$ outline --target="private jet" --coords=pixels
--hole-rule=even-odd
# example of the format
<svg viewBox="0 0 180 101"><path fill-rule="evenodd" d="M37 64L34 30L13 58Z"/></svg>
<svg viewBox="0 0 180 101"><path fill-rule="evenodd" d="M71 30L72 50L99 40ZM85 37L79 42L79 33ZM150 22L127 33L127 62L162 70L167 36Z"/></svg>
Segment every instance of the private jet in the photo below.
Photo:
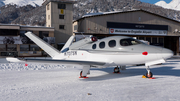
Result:
<svg viewBox="0 0 180 101"><path fill-rule="evenodd" d="M119 67L122 66L128 65L145 64L145 65L147 72L145 76L148 78L152 78L153 75L149 67L153 65L164 63L165 63L167 59L173 56L173 52L170 50L165 48L154 46L148 45L136 39L130 37L124 36L112 36L101 39L97 39L96 37L92 36L86 37L74 43L75 35L72 35L68 40L64 46L60 51L50 45L31 32L28 32L24 34L29 38L41 48L48 54L51 56L51 59L29 59L7 58L5 59L9 62L14 62L35 63L42 63L46 64L49 63L53 64L74 65L78 65L83 67L81 72L80 73L80 77L83 78L87 78L87 75L90 74L90 68L95 67L95 68L99 68L114 67L114 73L119 73Z"/></svg>

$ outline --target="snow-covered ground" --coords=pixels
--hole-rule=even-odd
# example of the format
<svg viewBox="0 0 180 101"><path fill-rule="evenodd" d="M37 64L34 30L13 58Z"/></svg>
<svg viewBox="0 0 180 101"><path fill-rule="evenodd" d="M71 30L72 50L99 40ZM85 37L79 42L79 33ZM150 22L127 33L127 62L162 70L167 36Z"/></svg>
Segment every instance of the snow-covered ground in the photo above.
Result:
<svg viewBox="0 0 180 101"><path fill-rule="evenodd" d="M89 79L84 79L78 78L81 68L77 67L67 67L60 65L41 65L29 64L27 67L23 64L19 64L15 63L11 64L0 64L0 101L180 101L180 59L169 59L168 62L161 65L152 66L151 69L156 79L149 79L141 78L143 74L147 72L144 66L128 66L126 70L123 71L119 74L113 74L113 68L106 68L102 69L92 68L91 71L91 75L88 75Z"/></svg>

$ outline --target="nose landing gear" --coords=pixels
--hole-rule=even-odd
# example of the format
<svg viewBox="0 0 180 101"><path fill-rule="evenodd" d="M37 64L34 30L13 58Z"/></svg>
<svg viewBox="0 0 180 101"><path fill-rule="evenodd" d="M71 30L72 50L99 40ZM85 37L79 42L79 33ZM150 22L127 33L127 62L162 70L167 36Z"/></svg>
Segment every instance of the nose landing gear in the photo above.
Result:
<svg viewBox="0 0 180 101"><path fill-rule="evenodd" d="M146 78L152 78L153 76L152 72L148 73L147 71L146 75Z"/></svg>
<svg viewBox="0 0 180 101"><path fill-rule="evenodd" d="M152 72L150 70L149 65L146 69L147 71L146 75L143 75L143 78L155 79L153 76Z"/></svg>
<svg viewBox="0 0 180 101"><path fill-rule="evenodd" d="M153 76L152 72L150 72L150 70L149 66L145 69L147 70L146 77L148 78L152 78Z"/></svg>

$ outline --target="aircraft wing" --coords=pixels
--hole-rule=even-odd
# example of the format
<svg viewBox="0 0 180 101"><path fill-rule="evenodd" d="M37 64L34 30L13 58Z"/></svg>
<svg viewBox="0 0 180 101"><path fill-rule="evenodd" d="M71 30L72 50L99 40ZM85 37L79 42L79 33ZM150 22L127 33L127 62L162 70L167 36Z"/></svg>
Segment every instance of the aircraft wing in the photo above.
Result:
<svg viewBox="0 0 180 101"><path fill-rule="evenodd" d="M40 62L45 63L49 63L62 64L70 64L83 65L104 65L106 64L102 62L88 61L84 61L70 60L61 60L47 59L25 59L25 61L30 62L36 63L35 62L39 63Z"/></svg>
<svg viewBox="0 0 180 101"><path fill-rule="evenodd" d="M67 65L65 64L72 65L83 65L98 66L102 66L106 64L105 62L90 61L85 61L71 60L62 60L48 59L22 59L22 60L15 58L7 58L5 59L9 62L7 63L32 63L47 64L62 64Z"/></svg>

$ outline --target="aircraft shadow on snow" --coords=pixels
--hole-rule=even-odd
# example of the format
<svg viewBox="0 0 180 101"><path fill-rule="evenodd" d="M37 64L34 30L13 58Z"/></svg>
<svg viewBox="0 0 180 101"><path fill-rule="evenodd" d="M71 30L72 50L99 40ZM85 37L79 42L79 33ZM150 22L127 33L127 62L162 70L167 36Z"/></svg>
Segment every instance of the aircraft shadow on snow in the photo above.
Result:
<svg viewBox="0 0 180 101"><path fill-rule="evenodd" d="M122 69L120 74L114 74L113 72L113 68L102 68L104 69L93 68L91 69L91 73L93 73L93 71L97 70L107 72L108 74L97 76L91 77L90 75L88 79L82 79L85 80L89 81L104 80L111 79L122 78L126 77L139 76L141 78L142 75L145 75L146 71L147 73L145 66L143 69L142 67L139 69L137 68L138 66L137 67L133 69L133 67L127 67L127 69L122 71ZM159 67L151 68L151 71L156 79L158 79L158 77L155 76L161 75L168 76L175 76L180 77L180 69L172 69L177 67L170 66L169 65L170 64L177 64L175 63L166 63L168 66L164 65L160 65ZM159 79L160 77L161 78L160 76Z"/></svg>

